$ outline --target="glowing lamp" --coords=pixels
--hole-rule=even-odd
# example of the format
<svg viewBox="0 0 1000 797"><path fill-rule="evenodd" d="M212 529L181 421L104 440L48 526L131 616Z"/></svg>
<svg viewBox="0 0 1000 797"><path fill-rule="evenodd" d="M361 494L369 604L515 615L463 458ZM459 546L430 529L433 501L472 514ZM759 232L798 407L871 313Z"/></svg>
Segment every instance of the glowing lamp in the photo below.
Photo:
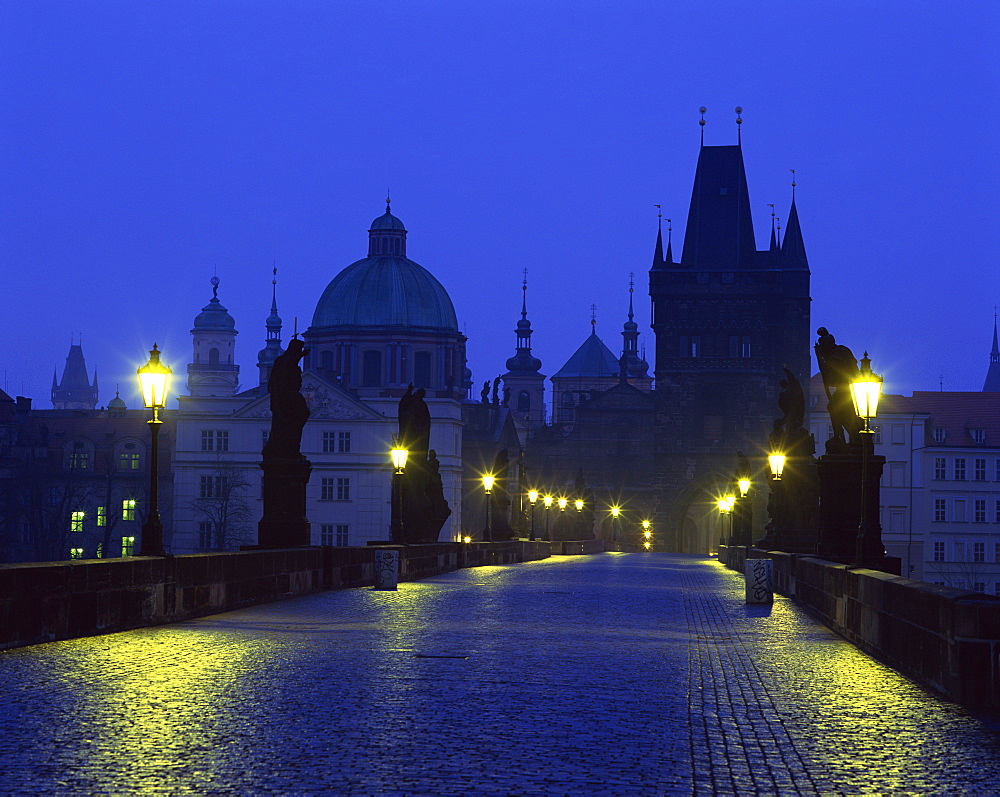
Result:
<svg viewBox="0 0 1000 797"><path fill-rule="evenodd" d="M578 512L582 511L584 505L584 501L581 499L576 499L574 503L575 507Z"/></svg>
<svg viewBox="0 0 1000 797"><path fill-rule="evenodd" d="M495 482L495 477L491 475L484 475L482 478L483 486L486 494L490 495L494 486Z"/></svg>
<svg viewBox="0 0 1000 797"><path fill-rule="evenodd" d="M646 530L644 531L644 535L645 539L649 540L651 537L651 530Z"/></svg>
<svg viewBox="0 0 1000 797"><path fill-rule="evenodd" d="M729 510L729 506L727 498L721 498L717 500L717 507L721 513L727 513Z"/></svg>
<svg viewBox="0 0 1000 797"><path fill-rule="evenodd" d="M143 398L144 407L156 410L164 408L166 403L168 376L172 373L171 369L160 362L160 354L155 343L150 353L150 358L147 364L137 369Z"/></svg>
<svg viewBox="0 0 1000 797"><path fill-rule="evenodd" d="M650 520L646 519L642 521L642 525L643 529L648 530L649 530L651 525Z"/></svg>
<svg viewBox="0 0 1000 797"><path fill-rule="evenodd" d="M774 480L781 480L781 478L786 459L786 455L776 452L768 455L768 460L771 472Z"/></svg>
<svg viewBox="0 0 1000 797"><path fill-rule="evenodd" d="M545 495L543 498L543 504L546 510L551 509L553 504L554 500L553 496L549 495Z"/></svg>
<svg viewBox="0 0 1000 797"><path fill-rule="evenodd" d="M741 497L746 497L749 491L751 485L751 481L747 478L740 478L737 483L740 491Z"/></svg>
<svg viewBox="0 0 1000 797"><path fill-rule="evenodd" d="M470 536L466 536L462 539L464 543L468 544L472 542L472 538Z"/></svg>
<svg viewBox="0 0 1000 797"><path fill-rule="evenodd" d="M614 519L618 519L620 514L620 506L613 506L609 508L611 514Z"/></svg>
<svg viewBox="0 0 1000 797"><path fill-rule="evenodd" d="M861 361L859 376L850 383L851 395L856 414L866 422L864 431L869 432L869 419L876 417L879 400L881 394L883 378L871 371L870 360L866 351Z"/></svg>
<svg viewBox="0 0 1000 797"><path fill-rule="evenodd" d="M647 540L647 541L644 542L644 549L648 551L651 547L651 542Z"/></svg>
<svg viewBox="0 0 1000 797"><path fill-rule="evenodd" d="M391 460L397 474L403 474L408 458L408 451L399 439L394 439L394 443L390 452L391 456Z"/></svg>
<svg viewBox="0 0 1000 797"><path fill-rule="evenodd" d="M566 507L568 503L568 499L564 497L560 497L557 501L557 504L561 511L565 511Z"/></svg>
<svg viewBox="0 0 1000 797"><path fill-rule="evenodd" d="M528 490L528 498L530 505L534 506L538 500L539 494L537 490Z"/></svg>

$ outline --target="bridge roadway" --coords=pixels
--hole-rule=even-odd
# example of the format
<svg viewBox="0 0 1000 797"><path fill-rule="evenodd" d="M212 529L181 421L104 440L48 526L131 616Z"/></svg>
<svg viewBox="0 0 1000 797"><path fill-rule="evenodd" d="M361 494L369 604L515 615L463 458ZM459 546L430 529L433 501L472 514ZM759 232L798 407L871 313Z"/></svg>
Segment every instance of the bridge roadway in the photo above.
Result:
<svg viewBox="0 0 1000 797"><path fill-rule="evenodd" d="M464 570L383 592L364 589L334 591L171 625L13 650L0 655L0 793L382 794L945 793L1000 794L1000 723L941 700L854 649L781 596L767 609L743 605L742 579L708 558L662 554L606 554Z"/></svg>

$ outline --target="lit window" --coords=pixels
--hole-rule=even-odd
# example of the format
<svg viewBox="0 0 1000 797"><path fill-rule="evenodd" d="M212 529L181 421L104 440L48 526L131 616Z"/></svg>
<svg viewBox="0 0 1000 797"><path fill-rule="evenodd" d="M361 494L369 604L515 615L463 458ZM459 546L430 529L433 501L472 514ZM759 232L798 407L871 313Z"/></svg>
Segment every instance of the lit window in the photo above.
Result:
<svg viewBox="0 0 1000 797"><path fill-rule="evenodd" d="M121 538L121 547L122 557L129 557L134 555L135 536L125 536Z"/></svg>
<svg viewBox="0 0 1000 797"><path fill-rule="evenodd" d="M966 476L966 462L965 458L956 458L954 461L954 480L965 480Z"/></svg>
<svg viewBox="0 0 1000 797"><path fill-rule="evenodd" d="M90 464L89 453L84 443L80 442L75 442L69 456L69 469L88 469Z"/></svg>
<svg viewBox="0 0 1000 797"><path fill-rule="evenodd" d="M946 479L946 461L945 457L935 457L934 462L934 479L938 480L942 480Z"/></svg>
<svg viewBox="0 0 1000 797"><path fill-rule="evenodd" d="M339 546L348 546L349 526L345 524L338 524L336 527L336 544Z"/></svg>
<svg viewBox="0 0 1000 797"><path fill-rule="evenodd" d="M337 478L337 500L350 500L350 478Z"/></svg>
<svg viewBox="0 0 1000 797"><path fill-rule="evenodd" d="M974 479L978 481L986 481L986 458L976 458L974 461Z"/></svg>
<svg viewBox="0 0 1000 797"><path fill-rule="evenodd" d="M73 511L71 514L71 532L76 533L83 532L83 528L85 516L85 512L81 511Z"/></svg>
<svg viewBox="0 0 1000 797"><path fill-rule="evenodd" d="M98 506L96 510L96 526L101 527L106 526L107 519L106 508L102 506Z"/></svg>
<svg viewBox="0 0 1000 797"><path fill-rule="evenodd" d="M135 520L136 499L125 499L122 503L122 521L131 521Z"/></svg>
<svg viewBox="0 0 1000 797"><path fill-rule="evenodd" d="M70 559L83 559L83 548L77 547L69 548L70 552Z"/></svg>
<svg viewBox="0 0 1000 797"><path fill-rule="evenodd" d="M95 558L103 558L103 543L98 543L95 554Z"/></svg>
<svg viewBox="0 0 1000 797"><path fill-rule="evenodd" d="M933 561L937 562L941 562L945 561L945 543L942 541L935 541L933 544Z"/></svg>

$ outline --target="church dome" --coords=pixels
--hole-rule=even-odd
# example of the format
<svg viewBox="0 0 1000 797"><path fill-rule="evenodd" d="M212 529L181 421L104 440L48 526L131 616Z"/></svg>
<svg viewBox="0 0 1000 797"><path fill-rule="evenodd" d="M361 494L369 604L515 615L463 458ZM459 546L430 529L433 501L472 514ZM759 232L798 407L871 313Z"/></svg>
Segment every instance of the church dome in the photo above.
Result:
<svg viewBox="0 0 1000 797"><path fill-rule="evenodd" d="M312 329L343 326L371 328L407 328L458 331L457 317L450 297L438 280L420 265L406 257L406 231L403 223L386 209L386 213L373 221L369 234L369 255L343 269L329 284L318 301L312 321Z"/></svg>
<svg viewBox="0 0 1000 797"><path fill-rule="evenodd" d="M218 277L213 277L211 283L213 287L213 297L194 320L194 331L214 330L221 331L231 331L235 329L235 321L217 297L219 281Z"/></svg>

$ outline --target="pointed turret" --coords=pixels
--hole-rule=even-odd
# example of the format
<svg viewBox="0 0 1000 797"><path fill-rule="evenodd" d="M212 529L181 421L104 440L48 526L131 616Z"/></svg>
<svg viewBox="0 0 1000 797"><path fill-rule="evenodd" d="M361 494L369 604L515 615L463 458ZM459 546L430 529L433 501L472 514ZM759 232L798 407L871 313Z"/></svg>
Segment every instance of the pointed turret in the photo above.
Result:
<svg viewBox="0 0 1000 797"><path fill-rule="evenodd" d="M272 301L270 314L265 322L266 330L266 340L265 347L258 354L258 366L261 386L266 386L275 359L282 353L281 344L281 334L282 322L278 314L276 302L276 276L277 270L274 266L272 273Z"/></svg>
<svg viewBox="0 0 1000 797"><path fill-rule="evenodd" d="M997 318L995 313L992 347L988 372L981 392L1000 392L1000 345L998 345Z"/></svg>
<svg viewBox="0 0 1000 797"><path fill-rule="evenodd" d="M668 236L666 254L666 261L668 265L673 265L672 242L672 227L671 220L668 218Z"/></svg>
<svg viewBox="0 0 1000 797"><path fill-rule="evenodd" d="M662 269L665 264L662 234L662 229L658 224L658 230L652 264L652 269Z"/></svg>
<svg viewBox="0 0 1000 797"><path fill-rule="evenodd" d="M509 372L501 376L505 388L510 389L511 401L510 406L521 419L529 423L541 423L544 418L544 382L545 376L540 373L541 361L531 353L531 344L532 328L527 316L526 302L527 280L527 269L523 271L521 319L516 323L516 354L505 362Z"/></svg>
<svg viewBox="0 0 1000 797"><path fill-rule="evenodd" d="M623 381L636 382L635 386L646 391L652 386L648 376L649 365L639 354L638 346L639 328L634 319L633 295L634 291L634 275L630 275L628 318L623 327L622 335L623 339L623 349L619 362L621 370L619 378Z"/></svg>
<svg viewBox="0 0 1000 797"><path fill-rule="evenodd" d="M781 251L786 261L786 267L808 269L808 265L794 197L794 193L786 224L784 238L781 244Z"/></svg>
<svg viewBox="0 0 1000 797"><path fill-rule="evenodd" d="M699 155L680 264L684 269L733 271L753 268L756 250L747 183L741 146L702 146Z"/></svg>
<svg viewBox="0 0 1000 797"><path fill-rule="evenodd" d="M188 388L190 396L213 397L233 396L238 388L239 365L235 364L234 353L236 334L235 321L218 299L218 287L221 281L214 276L211 280L213 297L196 318L192 330L194 360L188 366Z"/></svg>
<svg viewBox="0 0 1000 797"><path fill-rule="evenodd" d="M88 378L85 360L81 344L71 344L64 369L61 381L57 384L54 377L51 397L53 408L58 409L95 409L98 401L98 392L96 370L93 384Z"/></svg>

